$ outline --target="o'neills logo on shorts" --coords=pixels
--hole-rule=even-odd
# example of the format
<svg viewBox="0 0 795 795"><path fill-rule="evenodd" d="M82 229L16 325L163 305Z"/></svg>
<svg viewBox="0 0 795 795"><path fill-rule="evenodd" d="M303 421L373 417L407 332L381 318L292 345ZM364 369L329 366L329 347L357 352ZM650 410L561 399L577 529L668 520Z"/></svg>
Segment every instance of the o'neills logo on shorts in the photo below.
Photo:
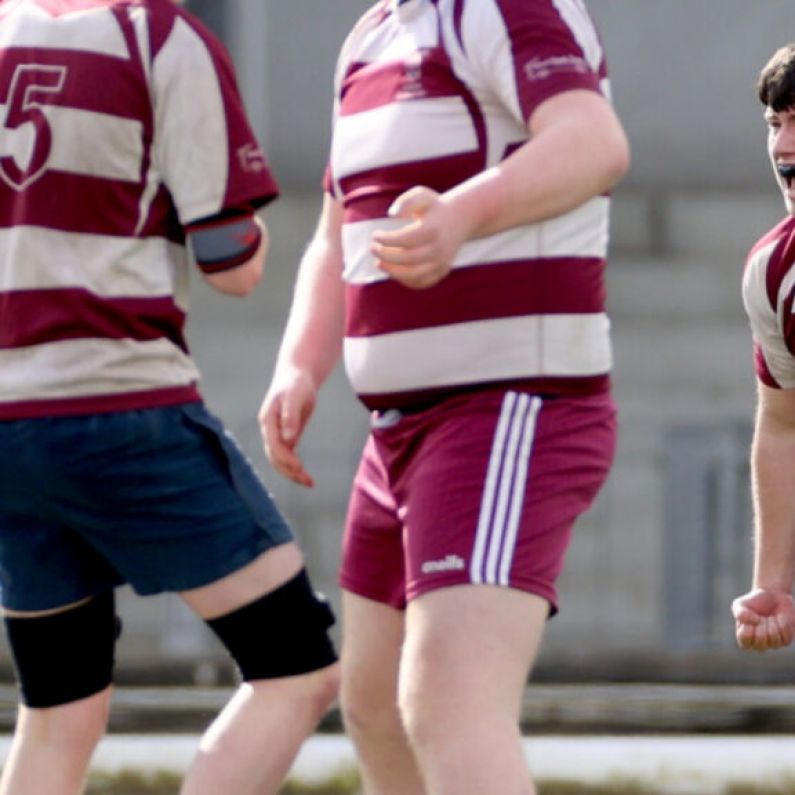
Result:
<svg viewBox="0 0 795 795"><path fill-rule="evenodd" d="M444 559L432 561L427 561L422 564L421 568L422 574L453 570L461 570L465 568L465 563L462 558L454 554L448 554Z"/></svg>

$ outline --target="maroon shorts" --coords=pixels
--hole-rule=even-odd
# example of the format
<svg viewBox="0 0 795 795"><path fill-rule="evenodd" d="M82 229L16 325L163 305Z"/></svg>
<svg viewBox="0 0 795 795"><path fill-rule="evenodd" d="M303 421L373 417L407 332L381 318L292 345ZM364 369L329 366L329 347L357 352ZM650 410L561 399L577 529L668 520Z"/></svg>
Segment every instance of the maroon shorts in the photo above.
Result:
<svg viewBox="0 0 795 795"><path fill-rule="evenodd" d="M574 521L590 505L607 477L614 454L616 431L615 407L609 395L549 398L510 391L483 391L455 396L416 413L387 412L373 413L371 430L354 481L343 540L340 585L350 592L403 609L408 601L428 591L460 584L480 583L517 588L544 597L557 612L556 580L562 569Z"/></svg>

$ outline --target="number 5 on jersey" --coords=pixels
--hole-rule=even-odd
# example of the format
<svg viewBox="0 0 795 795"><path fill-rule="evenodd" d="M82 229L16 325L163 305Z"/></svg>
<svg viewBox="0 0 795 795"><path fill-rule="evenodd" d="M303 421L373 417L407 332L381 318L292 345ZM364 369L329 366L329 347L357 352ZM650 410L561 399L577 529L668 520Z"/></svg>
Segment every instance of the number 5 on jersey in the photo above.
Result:
<svg viewBox="0 0 795 795"><path fill-rule="evenodd" d="M3 112L3 122L0 131L0 176L12 189L22 191L45 171L52 147L52 134L49 122L43 107L53 96L62 90L66 75L66 67L35 64L18 64L12 76Z"/></svg>

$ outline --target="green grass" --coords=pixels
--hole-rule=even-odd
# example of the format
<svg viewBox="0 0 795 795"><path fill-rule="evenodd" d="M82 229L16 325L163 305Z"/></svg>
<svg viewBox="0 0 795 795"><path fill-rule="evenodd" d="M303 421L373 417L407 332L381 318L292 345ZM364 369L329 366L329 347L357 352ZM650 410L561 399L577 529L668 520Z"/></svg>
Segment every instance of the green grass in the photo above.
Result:
<svg viewBox="0 0 795 795"><path fill-rule="evenodd" d="M124 770L114 774L92 773L89 777L85 795L176 795L180 789L181 775L164 772L147 774L131 770ZM354 771L317 784L307 784L296 782L288 782L280 791L280 795L356 795L359 791L359 779Z"/></svg>
<svg viewBox="0 0 795 795"><path fill-rule="evenodd" d="M171 773L144 774L136 771L124 771L114 774L91 774L85 795L177 795L181 777ZM616 780L605 784L585 785L568 781L551 781L541 782L538 787L539 795L664 795L662 790L650 789L647 783L625 780ZM309 784L289 781L280 791L280 795L360 795L359 780L354 770L318 784ZM730 785L722 795L795 795L795 780L778 786L764 787L747 784ZM700 795L695 789L687 795Z"/></svg>

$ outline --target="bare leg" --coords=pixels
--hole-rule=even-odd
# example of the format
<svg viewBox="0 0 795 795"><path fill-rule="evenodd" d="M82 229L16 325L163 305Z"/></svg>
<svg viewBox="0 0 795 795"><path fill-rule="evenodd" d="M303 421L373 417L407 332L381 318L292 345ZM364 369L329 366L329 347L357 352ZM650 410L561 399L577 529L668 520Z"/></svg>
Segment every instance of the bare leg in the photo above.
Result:
<svg viewBox="0 0 795 795"><path fill-rule="evenodd" d="M400 704L403 717L430 795L534 795L535 791L524 757L519 722L522 696L531 665L535 658L547 616L548 604L538 597L520 591L487 586L459 586L426 594L409 604L406 617L406 636L400 674Z"/></svg>
<svg viewBox="0 0 795 795"><path fill-rule="evenodd" d="M77 795L83 791L91 757L106 728L109 710L111 687L88 697L60 706L42 709L20 706L16 729L9 754L0 779L0 795Z"/></svg>
<svg viewBox="0 0 795 795"><path fill-rule="evenodd" d="M343 641L341 702L346 728L356 747L365 795L421 795L425 792L413 753L401 721L397 703L398 670L403 636L404 614L388 606L345 592L343 596Z"/></svg>
<svg viewBox="0 0 795 795"><path fill-rule="evenodd" d="M180 793L184 795L270 795L278 791L304 739L312 732L335 698L338 680L338 665L334 665L304 675L243 683L201 739L198 754L187 774ZM281 585L298 573L303 564L299 547L291 543L269 550L248 566L210 585L180 594L189 606L203 618L215 618L248 603Z"/></svg>

